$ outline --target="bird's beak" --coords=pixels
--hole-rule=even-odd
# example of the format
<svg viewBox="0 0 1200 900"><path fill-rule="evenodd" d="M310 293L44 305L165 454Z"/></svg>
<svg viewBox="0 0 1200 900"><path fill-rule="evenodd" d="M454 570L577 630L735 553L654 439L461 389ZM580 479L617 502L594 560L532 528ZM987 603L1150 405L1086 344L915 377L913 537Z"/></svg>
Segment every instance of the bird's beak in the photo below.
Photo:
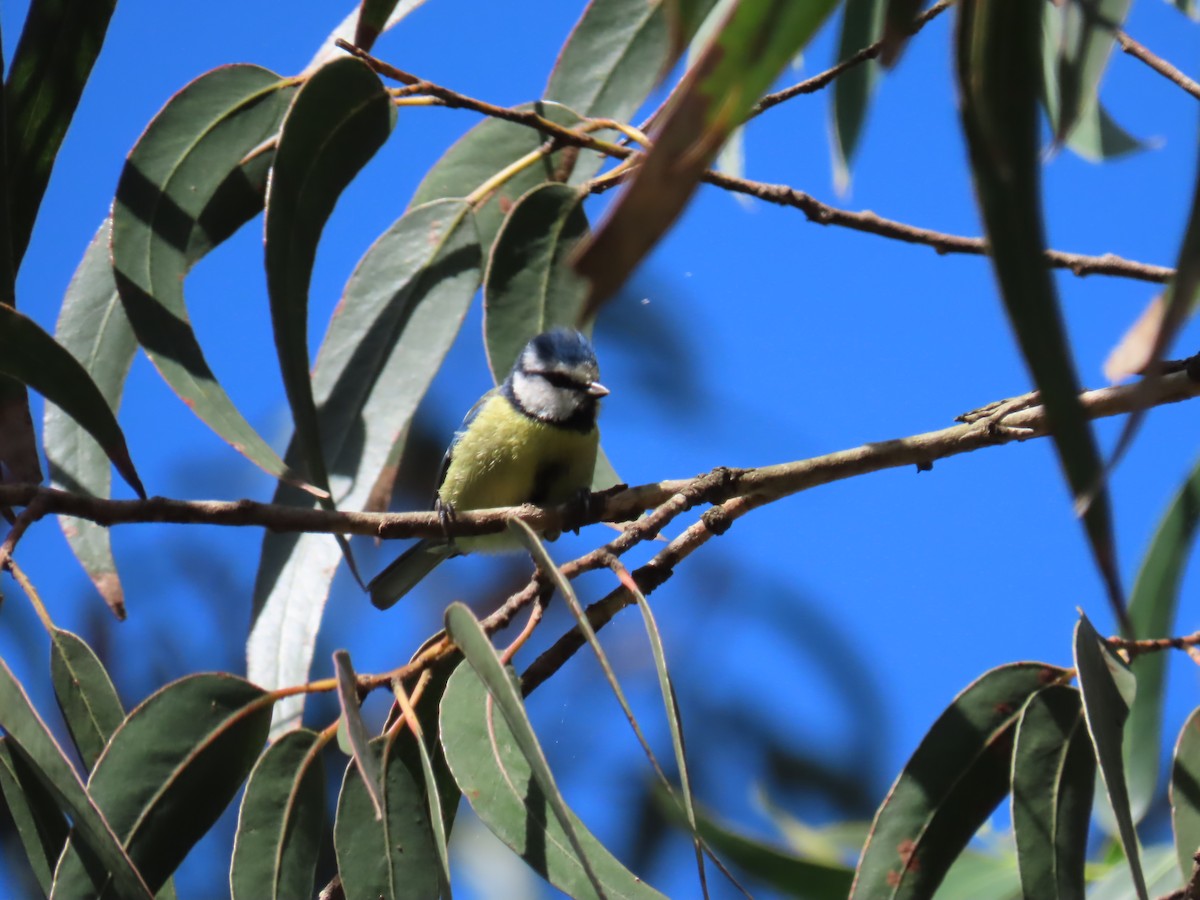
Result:
<svg viewBox="0 0 1200 900"><path fill-rule="evenodd" d="M598 382L592 382L588 384L587 393L592 396L597 398L607 396L611 391Z"/></svg>

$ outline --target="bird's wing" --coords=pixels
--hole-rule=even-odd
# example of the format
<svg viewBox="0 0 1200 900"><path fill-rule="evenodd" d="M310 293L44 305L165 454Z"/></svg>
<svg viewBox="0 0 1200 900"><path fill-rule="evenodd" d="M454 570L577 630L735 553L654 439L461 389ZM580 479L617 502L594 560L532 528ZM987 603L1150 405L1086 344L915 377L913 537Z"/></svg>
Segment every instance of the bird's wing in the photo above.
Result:
<svg viewBox="0 0 1200 900"><path fill-rule="evenodd" d="M468 411L453 438L444 455L437 479L433 502L433 508L437 508L438 495L450 466L455 448L484 404L499 391L498 387L487 392L478 399Z"/></svg>

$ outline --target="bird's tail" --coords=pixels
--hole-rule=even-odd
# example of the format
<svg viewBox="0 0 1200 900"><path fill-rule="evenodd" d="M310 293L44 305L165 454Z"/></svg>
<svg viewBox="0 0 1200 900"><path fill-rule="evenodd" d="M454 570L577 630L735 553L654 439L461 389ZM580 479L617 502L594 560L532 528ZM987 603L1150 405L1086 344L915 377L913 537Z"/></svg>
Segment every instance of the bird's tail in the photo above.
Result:
<svg viewBox="0 0 1200 900"><path fill-rule="evenodd" d="M389 608L406 594L422 580L440 563L454 554L452 546L444 541L426 539L420 541L405 552L371 580L368 587L373 605L381 609Z"/></svg>

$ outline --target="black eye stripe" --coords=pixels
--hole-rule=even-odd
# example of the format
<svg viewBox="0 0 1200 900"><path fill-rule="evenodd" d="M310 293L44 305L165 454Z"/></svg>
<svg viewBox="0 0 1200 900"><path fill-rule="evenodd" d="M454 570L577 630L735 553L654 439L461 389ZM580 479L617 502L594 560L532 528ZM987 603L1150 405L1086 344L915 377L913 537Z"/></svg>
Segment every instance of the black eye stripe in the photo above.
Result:
<svg viewBox="0 0 1200 900"><path fill-rule="evenodd" d="M575 390L585 390L586 386L565 373L552 371L534 373L541 377L554 387Z"/></svg>

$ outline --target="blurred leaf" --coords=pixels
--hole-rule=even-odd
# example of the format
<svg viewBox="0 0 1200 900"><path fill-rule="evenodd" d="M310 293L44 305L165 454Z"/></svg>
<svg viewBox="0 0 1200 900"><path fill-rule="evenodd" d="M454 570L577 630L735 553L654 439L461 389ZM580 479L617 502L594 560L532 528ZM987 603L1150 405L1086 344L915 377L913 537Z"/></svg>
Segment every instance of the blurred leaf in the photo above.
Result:
<svg viewBox="0 0 1200 900"><path fill-rule="evenodd" d="M189 676L165 686L133 710L112 738L89 779L88 791L119 836L152 890L157 890L218 818L242 784L262 750L270 720L270 698L260 688L227 674L206 673ZM126 892L86 856L73 835L56 871L54 899L93 896L102 899L124 897Z"/></svg>
<svg viewBox="0 0 1200 900"><path fill-rule="evenodd" d="M875 60L867 61L844 72L834 81L832 100L833 111L831 132L834 154L835 181L842 190L849 184L851 163L855 154L866 118L867 108L880 74L880 66ZM885 7L889 0L846 0L842 20L837 57L838 63L879 40L884 32Z"/></svg>
<svg viewBox="0 0 1200 900"><path fill-rule="evenodd" d="M1085 507L1082 514L1093 556L1123 630L1126 622L1112 530L1112 517L1101 463L1090 425L1078 401L1079 385L1053 281L1044 258L1045 241L1041 210L1038 103L1039 90L1038 67L1041 0L968 0L960 5L957 37L958 69L962 117L976 190L1004 306L1053 428L1055 446L1077 504Z"/></svg>
<svg viewBox="0 0 1200 900"><path fill-rule="evenodd" d="M7 740L16 746L35 771L39 779L69 816L73 825L71 840L73 844L86 848L90 857L111 876L113 885L126 897L150 900L151 894L99 807L99 799L89 792L29 700L20 684L0 658L0 725L7 734Z"/></svg>
<svg viewBox="0 0 1200 900"><path fill-rule="evenodd" d="M112 410L118 409L137 344L117 293L109 258L110 220L106 219L93 239L67 287L55 334L56 340L82 363ZM87 432L54 404L46 403L44 419L44 441L52 487L102 498L111 497L111 471L107 456ZM85 519L61 516L57 517L72 550L110 608L123 620L125 613L123 591L112 554L109 529Z"/></svg>
<svg viewBox="0 0 1200 900"><path fill-rule="evenodd" d="M275 477L292 478L281 459L239 413L210 370L188 318L182 287L187 270L226 232L206 222L206 212L217 193L228 188L230 178L241 178L240 164L276 133L291 96L292 82L256 66L238 65L219 68L200 77L174 96L153 120L128 157L120 179L112 215L112 253L117 286L137 339L167 382L204 422L253 462Z"/></svg>
<svg viewBox="0 0 1200 900"><path fill-rule="evenodd" d="M665 68L674 65L683 49L699 38L702 27L718 8L719 4L718 0L664 0L670 41L668 47L668 64Z"/></svg>
<svg viewBox="0 0 1200 900"><path fill-rule="evenodd" d="M347 652L339 649L333 656L338 688L338 696L341 708L341 723L344 727L362 782L373 804L376 819L382 819L384 812L380 771L377 760L368 750L370 737L360 711L356 677Z"/></svg>
<svg viewBox="0 0 1200 900"><path fill-rule="evenodd" d="M1168 843L1147 847L1144 856L1143 870L1146 874L1148 891L1154 896L1166 900L1178 897L1179 879L1174 850ZM1100 878L1091 882L1088 893L1088 900L1128 900L1135 892L1129 868L1123 865L1115 865Z"/></svg>
<svg viewBox="0 0 1200 900"><path fill-rule="evenodd" d="M426 0L362 0L354 33L353 44L365 50L369 50L381 34L392 27L414 10L422 5Z"/></svg>
<svg viewBox="0 0 1200 900"><path fill-rule="evenodd" d="M14 271L18 270L26 250L53 165L95 61L101 48L117 0L91 0L82 3L69 0L32 0L5 82L6 133L11 250Z"/></svg>
<svg viewBox="0 0 1200 900"><path fill-rule="evenodd" d="M39 483L42 479L36 436L33 426L26 387L22 382L0 374L0 482L25 483ZM0 307L12 309L1 302Z"/></svg>
<svg viewBox="0 0 1200 900"><path fill-rule="evenodd" d="M268 748L251 771L240 809L230 872L230 887L232 900L289 900L313 896L315 872L325 817L325 782L320 752L324 744L314 731L299 729L285 734Z"/></svg>
<svg viewBox="0 0 1200 900"><path fill-rule="evenodd" d="M806 3L739 3L731 9L722 26L674 94L653 137L653 146L591 241L583 247L575 267L591 284L584 318L592 318L601 304L615 293L685 207L700 179L733 129L742 123L751 107L793 56L800 51L836 4L836 0L816 0Z"/></svg>
<svg viewBox="0 0 1200 900"><path fill-rule="evenodd" d="M526 343L534 336L556 326L578 327L586 285L567 264L567 258L588 232L588 220L582 208L583 197L577 189L557 182L537 186L520 198L508 214L493 244L484 284L484 331L489 364L496 383L504 381Z"/></svg>
<svg viewBox="0 0 1200 900"><path fill-rule="evenodd" d="M325 458L331 461L331 486L334 499L344 509L361 509L455 338L480 281L480 252L473 216L462 201L440 201L411 209L385 232L365 254L349 280L322 345L312 377ZM249 678L272 689L302 682L307 678L325 603L341 554L328 535L266 533L255 587L253 625L247 649ZM276 708L277 728L298 725L304 701L303 695L281 701ZM308 505L312 499L283 484L275 492L274 502Z"/></svg>
<svg viewBox="0 0 1200 900"><path fill-rule="evenodd" d="M1042 4L1042 61L1046 82L1046 104L1055 143L1064 143L1098 103L1098 87L1114 44L1114 29L1119 28L1127 15L1132 0L1089 0L1089 2L1070 2L1058 4Z"/></svg>
<svg viewBox="0 0 1200 900"><path fill-rule="evenodd" d="M37 883L45 895L49 895L55 864L68 838L69 826L51 794L39 780L35 771L9 737L1 737L0 742L0 791Z"/></svg>
<svg viewBox="0 0 1200 900"><path fill-rule="evenodd" d="M1200 6L1198 6L1196 0L1168 0L1178 9L1195 20L1200 14Z"/></svg>
<svg viewBox="0 0 1200 900"><path fill-rule="evenodd" d="M930 896L978 829L1009 790L1013 740L1021 709L1031 695L1066 676L1065 670L1040 663L1013 663L988 671L959 694L929 730L895 782L878 811L857 867L851 898L913 898Z"/></svg>
<svg viewBox="0 0 1200 900"><path fill-rule="evenodd" d="M385 736L372 740L368 751L384 774L382 783L385 814L382 820L376 820L374 805L358 767L353 760L347 767L339 796L334 831L334 842L346 900L403 900L410 897L437 897L439 887L438 862L420 773L392 750L393 740Z"/></svg>
<svg viewBox="0 0 1200 900"><path fill-rule="evenodd" d="M1129 610L1135 638L1142 639L1172 634L1183 572L1191 553L1200 516L1200 462L1197 462L1160 520L1149 548L1143 558L1131 595ZM1123 751L1129 783L1131 812L1135 823L1145 815L1156 793L1160 761L1167 653L1147 653L1136 657L1130 666L1138 684L1124 738Z"/></svg>
<svg viewBox="0 0 1200 900"><path fill-rule="evenodd" d="M1023 894L1018 872L1016 856L1011 853L1001 854L968 850L959 855L950 868L934 896L935 900L960 900L965 897L974 900L1021 900L1031 895Z"/></svg>
<svg viewBox="0 0 1200 900"><path fill-rule="evenodd" d="M1180 871L1185 881L1191 879L1195 866L1194 858L1200 847L1200 707L1189 715L1180 732L1175 746L1170 783L1170 800L1176 852Z"/></svg>
<svg viewBox="0 0 1200 900"><path fill-rule="evenodd" d="M536 130L510 122L486 117L450 147L422 179L410 203L409 210L435 200L466 197L498 172L542 146L546 139ZM508 179L474 210L481 246L486 250L491 247L504 219L514 203L532 188L545 182L564 180L560 169L564 164L564 154L575 150L563 150L546 157ZM533 110L539 115L569 129L582 123L580 115L557 103L540 102L515 107L521 110ZM605 159L599 154L581 150L571 168L569 182L576 184L591 177L598 171Z"/></svg>
<svg viewBox="0 0 1200 900"><path fill-rule="evenodd" d="M1122 733L1136 689L1134 677L1124 662L1109 649L1086 617L1082 615L1075 629L1074 649L1076 669L1087 722L1104 786L1116 820L1120 839L1133 876L1138 898L1147 899L1147 888L1140 864L1136 831L1131 814L1122 758Z"/></svg>
<svg viewBox="0 0 1200 900"><path fill-rule="evenodd" d="M464 663L452 675L441 705L441 733L446 759L465 797L488 828L550 883L574 897L662 898L661 894L625 869L556 797L558 808L570 818L572 839L564 829L557 815L549 812L551 801L532 770L529 761L505 715L496 716L496 705L476 670ZM501 666L491 650L494 665L491 672L508 682L508 690L498 685L511 703L520 707L519 694L508 673ZM582 847L604 892L599 892L581 864L576 843ZM446 612L450 623L453 609L469 616L467 608L455 603ZM456 628L455 643L464 636L465 628ZM526 742L533 737L526 720ZM454 612L454 620L457 626L460 613Z"/></svg>
<svg viewBox="0 0 1200 900"><path fill-rule="evenodd" d="M1088 828L1095 784L1096 765L1088 738L1079 691L1065 685L1052 685L1032 696L1022 712L1017 731L1012 764L1012 817L1020 875L1025 897L1083 900L1085 893L1084 869L1087 849Z"/></svg>
<svg viewBox="0 0 1200 900"><path fill-rule="evenodd" d="M101 446L118 471L143 499L146 495L128 452L123 434L104 396L83 366L36 323L9 306L0 303L0 372L9 375L43 395L83 427Z"/></svg>
<svg viewBox="0 0 1200 900"><path fill-rule="evenodd" d="M125 718L124 708L109 675L91 647L75 634L61 629L52 629L50 671L56 699L86 771L92 770L112 735Z"/></svg>
<svg viewBox="0 0 1200 900"><path fill-rule="evenodd" d="M629 121L669 65L667 17L661 0L591 0L561 50L543 93L544 99L559 103L590 118L610 118L622 122ZM675 54L682 50L682 43Z"/></svg>
<svg viewBox="0 0 1200 900"><path fill-rule="evenodd" d="M1082 114L1081 118L1066 145L1085 160L1099 162L1115 159L1148 149L1151 145L1131 135L1116 122L1102 103L1097 102Z"/></svg>
<svg viewBox="0 0 1200 900"><path fill-rule="evenodd" d="M702 839L723 857L748 875L786 896L806 900L844 900L850 888L853 872L848 867L826 861L810 859L727 827L698 807L697 824ZM676 803L662 791L655 791L655 797L661 810L674 824L686 829L688 825Z"/></svg>
<svg viewBox="0 0 1200 900"><path fill-rule="evenodd" d="M296 94L281 126L265 206L265 264L274 336L284 384L295 427L294 445L302 461L306 480L327 491L329 484L312 387L308 346L308 294L320 235L341 193L388 138L395 120L394 108L377 75L364 62L349 56L332 62L315 72Z"/></svg>
<svg viewBox="0 0 1200 900"><path fill-rule="evenodd" d="M910 30L925 0L886 0L882 40L883 44L879 59L884 67L891 68L897 63L910 37Z"/></svg>

